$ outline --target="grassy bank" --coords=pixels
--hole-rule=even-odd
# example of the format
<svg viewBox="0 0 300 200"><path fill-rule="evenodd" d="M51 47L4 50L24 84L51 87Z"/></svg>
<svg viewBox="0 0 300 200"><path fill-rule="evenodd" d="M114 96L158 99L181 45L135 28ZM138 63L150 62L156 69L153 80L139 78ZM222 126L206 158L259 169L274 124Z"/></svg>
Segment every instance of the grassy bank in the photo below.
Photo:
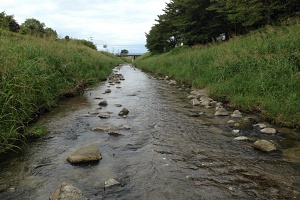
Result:
<svg viewBox="0 0 300 200"><path fill-rule="evenodd" d="M24 36L0 30L0 103L1 107L0 114L0 153L12 148L16 143L25 141L28 134L30 135L27 128L28 122L32 121L37 115L42 113L55 105L59 99L65 96L65 94L72 95L78 93L78 84L86 85L94 83L107 77L113 67L124 61L108 53L101 53L82 45L62 40L35 38L37 37Z"/></svg>
<svg viewBox="0 0 300 200"><path fill-rule="evenodd" d="M252 32L248 35L236 37L226 42L219 44L213 44L208 46L180 47L176 48L169 52L159 55L153 55L147 54L137 59L135 63L139 68L159 74L168 75L180 81L186 81L194 86L202 88L209 86L210 90L210 94L213 98L229 102L232 106L245 111L259 111L268 119L275 123L293 127L299 127L300 123L300 35L299 37L300 24L288 25L290 26L273 27L269 26L259 30Z"/></svg>

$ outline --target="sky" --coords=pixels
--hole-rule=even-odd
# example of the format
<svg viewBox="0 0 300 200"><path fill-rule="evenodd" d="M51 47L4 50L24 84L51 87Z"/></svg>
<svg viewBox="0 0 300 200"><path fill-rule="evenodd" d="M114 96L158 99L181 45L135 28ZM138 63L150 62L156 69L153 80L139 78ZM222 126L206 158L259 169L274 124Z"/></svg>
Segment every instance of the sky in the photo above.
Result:
<svg viewBox="0 0 300 200"><path fill-rule="evenodd" d="M165 12L161 11L166 7L166 3L170 2L170 0L0 0L0 12L4 11L8 15L14 15L14 19L21 25L26 19L32 18L36 19L42 23L56 31L59 37L64 38L67 34L70 38L83 39L91 41L97 46L99 51L107 51L113 53L118 53L125 48L131 53L144 53L148 50L145 48L146 40L145 33L149 32L152 26L156 23L154 19L158 19L157 15L161 15ZM107 44L107 48L102 47Z"/></svg>

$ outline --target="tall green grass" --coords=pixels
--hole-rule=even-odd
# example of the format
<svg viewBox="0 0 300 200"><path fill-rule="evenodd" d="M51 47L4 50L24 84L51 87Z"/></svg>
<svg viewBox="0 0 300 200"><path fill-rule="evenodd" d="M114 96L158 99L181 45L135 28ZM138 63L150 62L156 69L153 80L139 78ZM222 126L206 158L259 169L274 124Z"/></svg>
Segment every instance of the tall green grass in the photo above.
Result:
<svg viewBox="0 0 300 200"><path fill-rule="evenodd" d="M23 142L26 137L27 125L40 113L56 105L58 100L68 93L72 93L76 94L76 85L80 83L91 84L106 78L114 66L124 62L119 58L107 53L101 53L87 47L74 42L62 40L46 39L37 38L13 33L0 30L0 127L0 153L12 148L18 143Z"/></svg>
<svg viewBox="0 0 300 200"><path fill-rule="evenodd" d="M226 42L204 46L184 47L175 48L174 50L160 55L154 55L148 54L138 58L135 63L139 68L159 74L168 75L180 81L186 81L197 87L210 87L210 95L216 99L227 101L234 107L246 111L260 111L265 117L273 122L288 126L299 127L300 123L300 39L299 31L300 29L300 24L292 24L294 25L274 27L268 26L259 30L254 31L247 35L236 37Z"/></svg>

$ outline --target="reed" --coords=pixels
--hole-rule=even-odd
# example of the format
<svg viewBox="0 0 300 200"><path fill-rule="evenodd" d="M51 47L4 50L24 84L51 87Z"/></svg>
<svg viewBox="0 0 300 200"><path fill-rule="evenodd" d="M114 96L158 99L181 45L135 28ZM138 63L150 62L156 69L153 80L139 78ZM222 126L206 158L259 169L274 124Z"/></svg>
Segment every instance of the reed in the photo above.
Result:
<svg viewBox="0 0 300 200"><path fill-rule="evenodd" d="M26 137L28 124L33 121L36 117L52 107L56 105L57 101L66 94L72 94L76 95L76 85L83 83L86 84L92 84L101 80L105 79L113 67L120 63L124 63L124 61L110 54L96 51L87 47L71 41L38 38L22 35L0 30L0 103L1 107L0 114L0 153L17 146L18 143L26 142Z"/></svg>
<svg viewBox="0 0 300 200"><path fill-rule="evenodd" d="M235 37L226 42L212 44L205 46L184 47L178 48L166 53L158 55L154 55L148 54L138 58L135 63L139 68L159 74L164 75L168 75L180 81L185 81L196 87L209 87L211 96L217 99L229 102L231 106L249 112L261 112L265 118L275 123L287 126L295 127L299 127L300 123L300 92L299 88L300 82L300 37L299 35L300 23L294 23L287 26L268 26L258 30L254 31L247 35Z"/></svg>

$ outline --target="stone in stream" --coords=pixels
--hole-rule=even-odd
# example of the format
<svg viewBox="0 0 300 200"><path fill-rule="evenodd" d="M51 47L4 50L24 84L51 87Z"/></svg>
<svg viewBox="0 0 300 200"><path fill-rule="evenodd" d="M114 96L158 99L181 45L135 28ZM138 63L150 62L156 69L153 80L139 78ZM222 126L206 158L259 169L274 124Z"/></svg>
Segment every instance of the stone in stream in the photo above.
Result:
<svg viewBox="0 0 300 200"><path fill-rule="evenodd" d="M109 129L108 132L109 135L113 135L117 136L120 135L118 128L114 127L113 127Z"/></svg>
<svg viewBox="0 0 300 200"><path fill-rule="evenodd" d="M97 117L104 119L106 119L110 117L110 115L108 114L101 114Z"/></svg>
<svg viewBox="0 0 300 200"><path fill-rule="evenodd" d="M267 125L262 123L259 123L254 125L255 127L259 127L261 129L267 128Z"/></svg>
<svg viewBox="0 0 300 200"><path fill-rule="evenodd" d="M90 162L100 161L102 158L101 154L97 145L89 145L91 146L83 147L77 150L67 158L67 161L72 164L76 164Z"/></svg>
<svg viewBox="0 0 300 200"><path fill-rule="evenodd" d="M167 83L170 85L176 85L178 83L174 80L171 80Z"/></svg>
<svg viewBox="0 0 300 200"><path fill-rule="evenodd" d="M201 104L199 105L206 107L207 107L211 106L211 101L209 100L201 100Z"/></svg>
<svg viewBox="0 0 300 200"><path fill-rule="evenodd" d="M111 128L109 126L103 125L102 126L98 126L98 127L91 129L94 131L107 131Z"/></svg>
<svg viewBox="0 0 300 200"><path fill-rule="evenodd" d="M222 107L221 107L216 111L215 116L228 116L228 113L226 109Z"/></svg>
<svg viewBox="0 0 300 200"><path fill-rule="evenodd" d="M199 106L200 105L200 101L195 98L196 99L192 99L190 102L191 105L194 106Z"/></svg>
<svg viewBox="0 0 300 200"><path fill-rule="evenodd" d="M232 131L234 132L232 133L236 134L240 133L240 130L236 129Z"/></svg>
<svg viewBox="0 0 300 200"><path fill-rule="evenodd" d="M189 100L196 99L196 96L194 95L190 95L187 97Z"/></svg>
<svg viewBox="0 0 300 200"><path fill-rule="evenodd" d="M122 104L115 104L116 107L122 107Z"/></svg>
<svg viewBox="0 0 300 200"><path fill-rule="evenodd" d="M120 116L128 115L129 111L128 109L124 108L117 114Z"/></svg>
<svg viewBox="0 0 300 200"><path fill-rule="evenodd" d="M235 110L231 116L231 117L238 118L242 118L242 114L239 110Z"/></svg>
<svg viewBox="0 0 300 200"><path fill-rule="evenodd" d="M244 130L249 130L253 129L253 126L250 119L248 118L244 118L246 119L242 119L237 121L232 121L228 122L230 126L231 126L237 129Z"/></svg>
<svg viewBox="0 0 300 200"><path fill-rule="evenodd" d="M72 185L65 182L63 182L59 188L50 195L49 199L52 200L84 200L87 198L84 198L83 193L77 188Z"/></svg>
<svg viewBox="0 0 300 200"><path fill-rule="evenodd" d="M129 125L123 125L123 124L119 126L118 129L121 130L130 130L131 129Z"/></svg>
<svg viewBox="0 0 300 200"><path fill-rule="evenodd" d="M245 136L240 136L235 138L234 139L234 140L241 141L249 140L249 138Z"/></svg>
<svg viewBox="0 0 300 200"><path fill-rule="evenodd" d="M106 93L111 93L111 90L110 89L106 89L105 92Z"/></svg>
<svg viewBox="0 0 300 200"><path fill-rule="evenodd" d="M270 152L276 150L276 148L274 144L266 140L257 140L254 144L254 148L265 152Z"/></svg>
<svg viewBox="0 0 300 200"><path fill-rule="evenodd" d="M261 133L271 134L275 134L276 133L276 129L272 128L263 128L261 131Z"/></svg>
<svg viewBox="0 0 300 200"><path fill-rule="evenodd" d="M211 101L209 102L213 101L213 99L209 97L203 95L203 96L200 97L200 101Z"/></svg>
<svg viewBox="0 0 300 200"><path fill-rule="evenodd" d="M97 104L100 106L107 106L108 104L109 103L105 100L102 101Z"/></svg>
<svg viewBox="0 0 300 200"><path fill-rule="evenodd" d="M110 188L111 187L121 185L119 184L121 183L116 180L112 178L111 178L106 181L105 182L105 188Z"/></svg>
<svg viewBox="0 0 300 200"><path fill-rule="evenodd" d="M91 110L87 112L91 115L95 115L99 114L99 111L97 110Z"/></svg>

